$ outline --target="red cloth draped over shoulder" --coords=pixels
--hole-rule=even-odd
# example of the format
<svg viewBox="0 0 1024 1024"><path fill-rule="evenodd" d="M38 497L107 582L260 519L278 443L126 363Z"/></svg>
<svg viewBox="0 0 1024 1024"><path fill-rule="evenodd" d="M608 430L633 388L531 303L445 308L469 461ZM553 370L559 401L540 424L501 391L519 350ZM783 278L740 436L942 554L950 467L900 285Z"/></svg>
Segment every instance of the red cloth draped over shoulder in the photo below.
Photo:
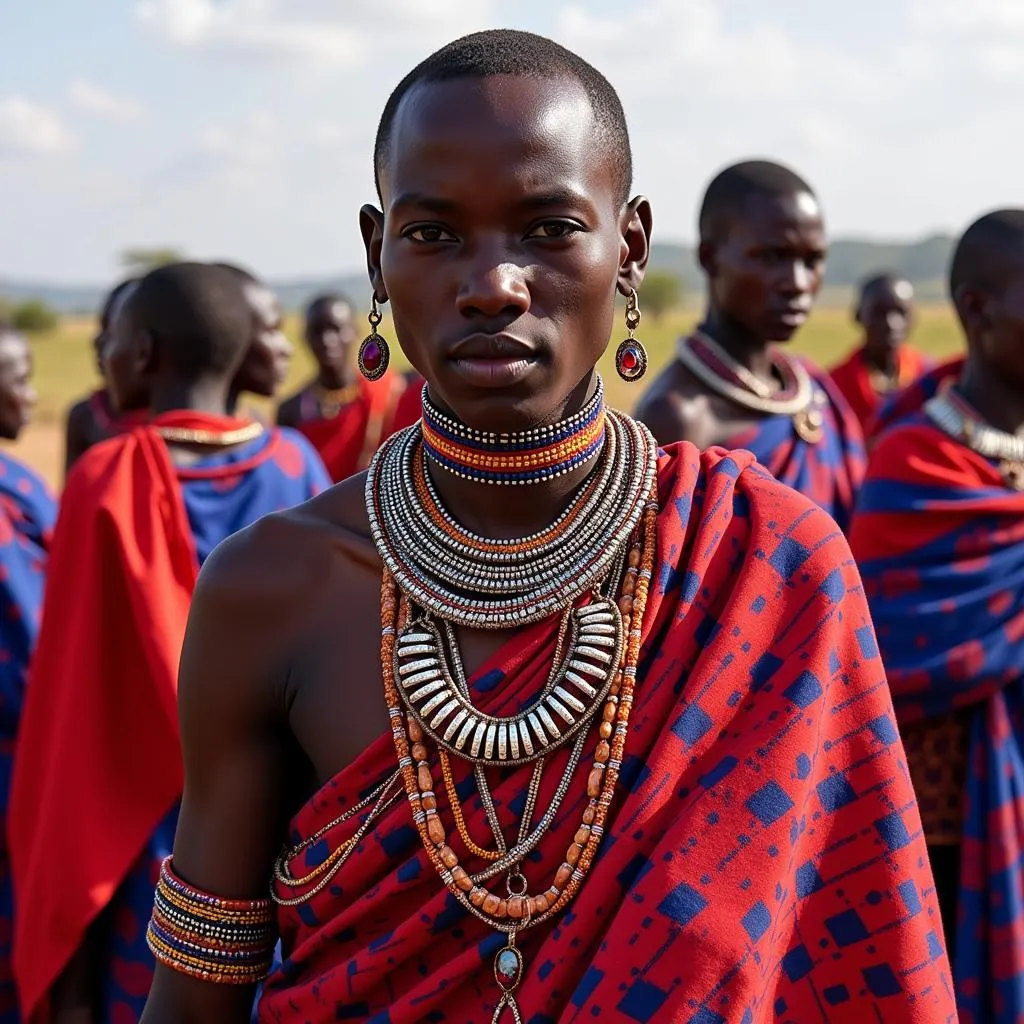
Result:
<svg viewBox="0 0 1024 1024"><path fill-rule="evenodd" d="M805 498L782 486L746 453L676 444L660 456L658 550L625 757L602 848L573 904L556 921L519 934L527 970L517 997L525 1020L672 1021L933 1024L956 1020L940 921L920 824L856 565L835 522ZM491 963L505 941L451 898L426 856L403 799L363 838L337 876L306 903L278 911L285 962L268 982L258 1011L261 1022L322 1022L346 1019L487 1024L499 994ZM290 864L292 876L307 875L353 834L359 819L321 831L396 768L393 740L386 734L315 794L292 821L290 843L317 836ZM503 717L517 712L542 689L555 647L557 624L547 621L519 632L470 680L475 702L482 712ZM570 790L547 835L523 865L531 893L546 890L579 826L597 737L590 735ZM507 835L530 781L530 766L492 776L492 793ZM569 757L565 747L549 757L538 807L544 809ZM485 846L488 829L480 802L462 792L469 834ZM467 853L439 794L449 842L470 873L485 867ZM303 893L279 886L282 897Z"/></svg>
<svg viewBox="0 0 1024 1024"><path fill-rule="evenodd" d="M45 1020L45 995L80 944L90 923L108 902L154 828L181 796L182 776L177 710L177 665L199 563L169 450L154 428L142 427L89 449L74 466L65 488L52 547L40 638L30 678L14 766L9 823L16 906L14 968L25 1020ZM150 425L222 431L236 429L250 422L178 411L153 418Z"/></svg>
<svg viewBox="0 0 1024 1024"><path fill-rule="evenodd" d="M372 382L359 378L359 396L347 404L333 417L301 420L295 426L310 442L320 455L332 480L337 483L366 468L371 458L387 434L402 387L401 379L394 374L388 374L379 380Z"/></svg>
<svg viewBox="0 0 1024 1024"><path fill-rule="evenodd" d="M862 427L866 432L884 399L872 386L869 371L863 357L863 347L855 350L846 360L829 371L832 380L858 418ZM904 344L899 350L898 379L902 387L909 385L929 369L933 362L922 353Z"/></svg>

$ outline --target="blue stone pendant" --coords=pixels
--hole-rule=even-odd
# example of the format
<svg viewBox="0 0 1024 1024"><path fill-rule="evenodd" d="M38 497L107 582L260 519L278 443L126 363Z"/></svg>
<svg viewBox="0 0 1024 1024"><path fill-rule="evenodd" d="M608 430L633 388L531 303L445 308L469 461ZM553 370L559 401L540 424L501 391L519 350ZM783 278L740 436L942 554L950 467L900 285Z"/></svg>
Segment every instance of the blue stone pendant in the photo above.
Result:
<svg viewBox="0 0 1024 1024"><path fill-rule="evenodd" d="M511 1013L515 1024L523 1024L520 1013L514 994L521 981L524 967L522 954L514 944L515 938L511 935L508 945L497 953L494 963L494 972L497 983L501 987L503 994L495 1009L491 1024L498 1024L506 1007Z"/></svg>

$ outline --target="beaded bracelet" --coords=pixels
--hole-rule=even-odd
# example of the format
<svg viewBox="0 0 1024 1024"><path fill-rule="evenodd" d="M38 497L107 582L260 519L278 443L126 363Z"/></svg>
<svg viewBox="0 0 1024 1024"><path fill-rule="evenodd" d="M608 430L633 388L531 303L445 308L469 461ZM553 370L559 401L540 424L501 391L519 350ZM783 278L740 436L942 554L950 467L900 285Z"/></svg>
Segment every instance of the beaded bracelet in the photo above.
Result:
<svg viewBox="0 0 1024 1024"><path fill-rule="evenodd" d="M163 861L155 895L153 912L147 932L147 943L157 961L170 969L204 981L228 984L252 984L264 979L271 967L276 935L273 907L269 899L247 900L222 899L193 888L174 873L171 856Z"/></svg>

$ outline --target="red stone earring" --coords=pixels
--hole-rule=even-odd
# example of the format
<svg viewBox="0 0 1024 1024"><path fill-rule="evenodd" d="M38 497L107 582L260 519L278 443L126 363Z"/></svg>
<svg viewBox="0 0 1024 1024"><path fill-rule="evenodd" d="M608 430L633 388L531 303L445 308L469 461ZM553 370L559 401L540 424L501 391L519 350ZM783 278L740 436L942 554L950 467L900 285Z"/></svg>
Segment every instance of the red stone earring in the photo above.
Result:
<svg viewBox="0 0 1024 1024"><path fill-rule="evenodd" d="M648 364L648 358L644 345L634 336L641 319L636 291L632 289L627 301L625 317L628 336L618 347L615 357L616 371L624 381L633 382L640 379L645 374Z"/></svg>
<svg viewBox="0 0 1024 1024"><path fill-rule="evenodd" d="M382 315L379 310L375 292L371 301L371 310L368 317L372 332L361 343L357 359L359 371L368 381L376 381L384 375L388 368L390 360L390 351L387 341L378 333L377 328L382 320Z"/></svg>

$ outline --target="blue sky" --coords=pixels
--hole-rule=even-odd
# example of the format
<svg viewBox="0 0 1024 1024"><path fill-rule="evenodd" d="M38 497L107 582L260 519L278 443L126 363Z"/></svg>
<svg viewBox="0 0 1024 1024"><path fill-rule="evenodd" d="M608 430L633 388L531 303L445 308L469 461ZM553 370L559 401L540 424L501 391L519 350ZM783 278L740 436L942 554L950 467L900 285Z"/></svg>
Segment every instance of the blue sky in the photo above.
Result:
<svg viewBox="0 0 1024 1024"><path fill-rule="evenodd" d="M1024 204L1022 111L1024 107L1024 0L862 0L857 4L751 0L543 0L235 0L1 0L0 5L0 275L101 283L115 274L117 253L127 246L173 244L198 257L233 257L273 277L349 271L362 265L355 212L373 193L370 153L377 118L390 89L417 59L448 39L475 28L509 25L552 35L596 64L619 89L631 124L638 187L653 199L657 238L689 240L702 187L719 166L753 154L785 160L806 175L819 190L833 231L900 238L939 229L956 230L987 207Z"/></svg>

